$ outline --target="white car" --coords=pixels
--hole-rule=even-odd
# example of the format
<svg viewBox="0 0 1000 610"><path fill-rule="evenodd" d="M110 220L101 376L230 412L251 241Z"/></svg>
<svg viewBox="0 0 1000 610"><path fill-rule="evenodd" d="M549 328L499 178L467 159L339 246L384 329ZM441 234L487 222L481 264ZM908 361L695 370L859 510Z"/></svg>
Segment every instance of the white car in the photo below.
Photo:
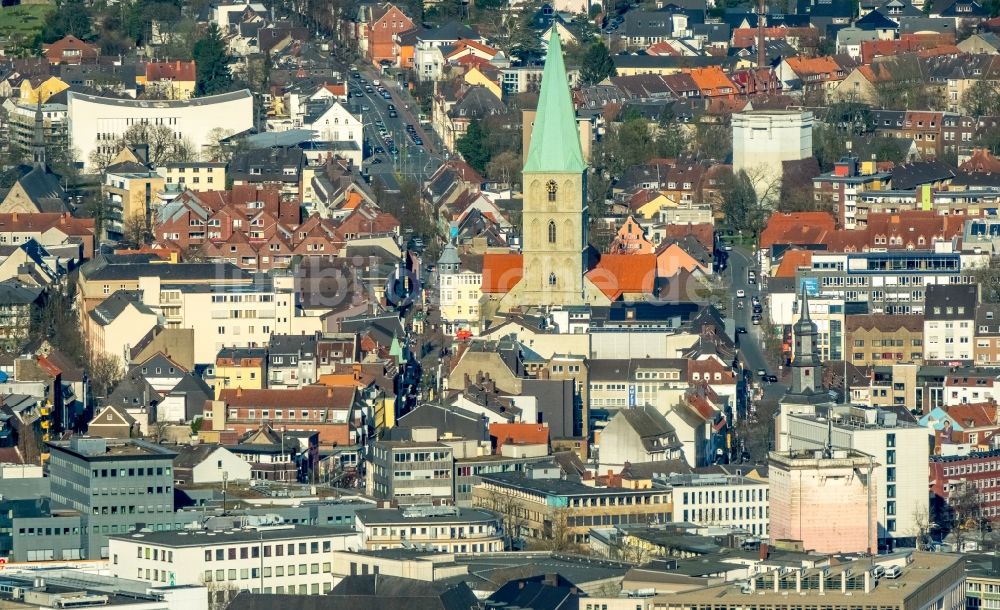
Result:
<svg viewBox="0 0 1000 610"><path fill-rule="evenodd" d="M737 289L736 296L739 298L745 298L746 294L745 290L741 289Z"/></svg>

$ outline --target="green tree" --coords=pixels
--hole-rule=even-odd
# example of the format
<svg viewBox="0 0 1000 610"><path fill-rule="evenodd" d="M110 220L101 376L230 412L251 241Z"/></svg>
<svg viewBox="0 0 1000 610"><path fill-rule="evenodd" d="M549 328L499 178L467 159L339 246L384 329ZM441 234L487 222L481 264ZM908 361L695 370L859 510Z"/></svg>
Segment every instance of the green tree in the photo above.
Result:
<svg viewBox="0 0 1000 610"><path fill-rule="evenodd" d="M591 44L583 58L581 69L581 81L583 85L591 85L599 83L611 76L616 76L617 74L613 59L607 47L601 40Z"/></svg>
<svg viewBox="0 0 1000 610"><path fill-rule="evenodd" d="M481 173L485 172L486 166L490 159L490 155L487 146L487 134L479 120L473 120L469 125L464 135L457 141L456 146L458 151L469 165Z"/></svg>
<svg viewBox="0 0 1000 610"><path fill-rule="evenodd" d="M994 116L1000 114L1000 83L994 80L989 80L984 77L976 81L965 93L962 98L962 105L967 113L973 117L984 116Z"/></svg>
<svg viewBox="0 0 1000 610"><path fill-rule="evenodd" d="M57 4L56 8L47 17L42 30L42 40L47 43L51 43L62 38L67 35L71 35L81 39L89 39L92 34L92 18L89 8L80 0L67 0Z"/></svg>
<svg viewBox="0 0 1000 610"><path fill-rule="evenodd" d="M193 49L193 58L197 64L197 74L196 95L210 95L229 91L232 84L232 76L228 65L229 57L226 51L225 43L217 26L213 23L209 27L204 37L196 42Z"/></svg>
<svg viewBox="0 0 1000 610"><path fill-rule="evenodd" d="M671 109L668 107L663 113L659 120L659 125L660 129L656 139L656 153L658 157L673 158L680 156L688 150L689 143L686 133L681 125L676 119Z"/></svg>

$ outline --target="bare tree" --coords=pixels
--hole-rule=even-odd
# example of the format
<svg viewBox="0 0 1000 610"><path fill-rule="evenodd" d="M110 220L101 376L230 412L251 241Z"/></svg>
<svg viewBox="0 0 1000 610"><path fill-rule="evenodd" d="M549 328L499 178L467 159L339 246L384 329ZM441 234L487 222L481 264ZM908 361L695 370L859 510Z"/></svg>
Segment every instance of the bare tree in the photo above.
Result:
<svg viewBox="0 0 1000 610"><path fill-rule="evenodd" d="M87 359L87 372L93 388L94 395L100 397L106 397L122 378L123 374L121 359L113 355L102 353L90 353Z"/></svg>
<svg viewBox="0 0 1000 610"><path fill-rule="evenodd" d="M208 610L225 610L233 599L239 593L239 589L234 583L215 580L210 580L206 581L202 578L202 584L206 587L208 598Z"/></svg>
<svg viewBox="0 0 1000 610"><path fill-rule="evenodd" d="M580 550L571 529L569 511L565 508L558 508L552 511L550 519L545 521L543 531L543 540L539 541L539 545L548 550L556 552L575 551Z"/></svg>
<svg viewBox="0 0 1000 610"><path fill-rule="evenodd" d="M949 518L951 530L955 537L957 552L961 552L968 532L981 528L980 520L982 517L981 500L974 484L968 481L962 481L957 489L950 494L948 501L951 514Z"/></svg>
<svg viewBox="0 0 1000 610"><path fill-rule="evenodd" d="M490 488L485 498L482 499L482 505L499 516L501 528L503 532L506 548L514 547L514 542L522 536L525 525L524 509L512 490L508 489Z"/></svg>
<svg viewBox="0 0 1000 610"><path fill-rule="evenodd" d="M165 125L154 125L146 123L139 123L133 125L126 130L120 139L120 145L134 147L144 145L148 147L148 162L155 166L160 166L170 162L182 162L194 160L195 152L190 142L182 138L178 138L175 132Z"/></svg>
<svg viewBox="0 0 1000 610"><path fill-rule="evenodd" d="M915 538L918 550L927 550L930 542L930 516L928 507L924 505L914 507L913 516L913 520L914 524L912 534Z"/></svg>
<svg viewBox="0 0 1000 610"><path fill-rule="evenodd" d="M126 218L123 224L123 242L134 248L140 248L150 242L152 237L152 228L148 214L142 212L138 212Z"/></svg>
<svg viewBox="0 0 1000 610"><path fill-rule="evenodd" d="M619 530L615 532L611 547L611 559L616 559L625 562L639 565L647 562L650 558L651 553L648 548L638 544L625 533Z"/></svg>

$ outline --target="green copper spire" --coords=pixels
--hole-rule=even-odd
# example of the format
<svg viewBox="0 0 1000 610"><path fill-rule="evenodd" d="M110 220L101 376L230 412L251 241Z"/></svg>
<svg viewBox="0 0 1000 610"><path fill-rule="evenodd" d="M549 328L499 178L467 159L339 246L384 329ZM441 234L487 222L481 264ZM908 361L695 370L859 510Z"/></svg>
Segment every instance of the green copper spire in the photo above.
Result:
<svg viewBox="0 0 1000 610"><path fill-rule="evenodd" d="M560 41L556 28L553 27L542 78L541 90L527 157L523 172L536 172L579 173L586 169L580 142L580 138L566 73Z"/></svg>

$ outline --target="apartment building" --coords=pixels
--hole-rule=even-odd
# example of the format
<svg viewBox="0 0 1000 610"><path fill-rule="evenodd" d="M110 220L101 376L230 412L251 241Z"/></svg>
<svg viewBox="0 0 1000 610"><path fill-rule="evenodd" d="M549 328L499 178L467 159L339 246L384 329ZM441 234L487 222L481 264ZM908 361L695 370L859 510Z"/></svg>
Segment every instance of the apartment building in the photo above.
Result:
<svg viewBox="0 0 1000 610"><path fill-rule="evenodd" d="M108 558L108 535L122 534L143 529L159 531L174 527L173 460L176 454L162 446L131 439L123 441L79 436L67 441L50 442L49 473L52 505L79 512L82 517L82 552L80 557L89 559Z"/></svg>
<svg viewBox="0 0 1000 610"><path fill-rule="evenodd" d="M963 273L972 263L963 259L962 254L941 248L945 251L898 251L843 253L813 253L810 267L796 271L797 285L810 285L811 293L843 298L846 306L873 314L923 314L927 288L931 285L944 284L972 283L972 277Z"/></svg>
<svg viewBox="0 0 1000 610"><path fill-rule="evenodd" d="M1000 479L997 474L1000 469L1000 450L970 452L964 455L935 455L930 457L930 470L931 492L943 502L949 502L953 494L959 494L970 486L974 491L983 517L992 520L1000 516Z"/></svg>
<svg viewBox="0 0 1000 610"><path fill-rule="evenodd" d="M902 418L903 410L848 406L836 406L828 409L817 408L810 412L808 408L800 408L798 413L781 413L776 451L800 451L823 450L830 441L834 449L855 452L872 458L875 514L877 521L877 537L880 548L887 549L915 544L917 508L928 506L926 473L931 441L928 429ZM772 523L772 533L777 534Z"/></svg>
<svg viewBox="0 0 1000 610"><path fill-rule="evenodd" d="M321 330L321 318L305 316L301 310L294 278L285 274L266 278L257 278L252 284L236 286L228 283L193 285L174 283L156 276L142 277L138 283L146 305L164 316L166 328L192 328L195 336L194 357L196 363L212 363L219 351L225 347L267 347L272 334L296 335L313 334Z"/></svg>
<svg viewBox="0 0 1000 610"><path fill-rule="evenodd" d="M212 429L233 430L238 436L257 430L263 425L288 431L310 431L319 433L319 443L324 446L336 445L341 446L362 443L367 440L367 430L361 425L362 415L356 401L356 389L352 387L307 386L297 389L224 389L219 392L219 398L206 409L205 418L212 421Z"/></svg>
<svg viewBox="0 0 1000 610"><path fill-rule="evenodd" d="M159 195L164 191L164 179L160 174L136 163L124 163L111 166L104 173L102 188L102 194L107 204L108 231L121 234L128 222L136 216L147 221L153 218L159 201Z"/></svg>
<svg viewBox="0 0 1000 610"><path fill-rule="evenodd" d="M916 314L874 314L849 315L846 320L848 354L850 363L856 366L887 366L896 363L921 363L923 359L923 316Z"/></svg>
<svg viewBox="0 0 1000 610"><path fill-rule="evenodd" d="M436 501L450 503L454 500L453 472L454 462L454 452L452 447L436 441L392 441L380 440L372 445L371 460L369 471L369 491L378 499L395 501L401 504L425 503Z"/></svg>
<svg viewBox="0 0 1000 610"><path fill-rule="evenodd" d="M957 284L953 285L931 285L927 287L924 316L924 360L931 362L973 361L973 345L976 329L976 311L978 300L978 287L973 284Z"/></svg>
<svg viewBox="0 0 1000 610"><path fill-rule="evenodd" d="M538 540L550 539L555 535L565 536L567 541L577 544L587 544L591 527L631 524L666 523L673 519L672 490L658 487L648 487L643 489L596 487L562 479L558 467L550 465L532 465L523 473L484 474L473 492L473 505L505 515L514 515L518 531L507 534Z"/></svg>
<svg viewBox="0 0 1000 610"><path fill-rule="evenodd" d="M226 162L196 162L174 162L165 164L165 174L164 181L166 185L175 186L181 189L186 189L198 192L226 189L227 167Z"/></svg>
<svg viewBox="0 0 1000 610"><path fill-rule="evenodd" d="M504 551L504 538L498 515L486 510L448 506L413 505L399 508L375 508L359 510L356 514L356 528L361 534L363 549L378 550L400 548L417 548L449 553L479 553Z"/></svg>
<svg viewBox="0 0 1000 610"><path fill-rule="evenodd" d="M125 536L113 536L110 541L110 571L113 576L140 580L155 585L206 585L210 593L233 594L240 590L279 594L317 595L329 592L333 585L331 552L360 548L360 534L348 528L282 525L241 529L150 532ZM225 599L209 599L213 603L229 601Z"/></svg>
<svg viewBox="0 0 1000 610"><path fill-rule="evenodd" d="M861 161L856 157L847 157L835 163L833 171L819 175L813 179L813 196L818 206L830 206L838 220L839 226L846 229L852 229L865 226L867 222L865 218L859 219L857 214L858 194L867 191L877 191L886 187L891 176L889 172L878 171L875 161Z"/></svg>
<svg viewBox="0 0 1000 610"><path fill-rule="evenodd" d="M978 303L977 307L974 339L973 358L976 366L1000 366L1000 304L994 303Z"/></svg>
<svg viewBox="0 0 1000 610"><path fill-rule="evenodd" d="M463 262L453 245L449 243L444 248L438 262L440 285L438 290L441 316L445 334L453 334L465 330L475 337L479 331L479 301L482 295L482 257L469 257Z"/></svg>

